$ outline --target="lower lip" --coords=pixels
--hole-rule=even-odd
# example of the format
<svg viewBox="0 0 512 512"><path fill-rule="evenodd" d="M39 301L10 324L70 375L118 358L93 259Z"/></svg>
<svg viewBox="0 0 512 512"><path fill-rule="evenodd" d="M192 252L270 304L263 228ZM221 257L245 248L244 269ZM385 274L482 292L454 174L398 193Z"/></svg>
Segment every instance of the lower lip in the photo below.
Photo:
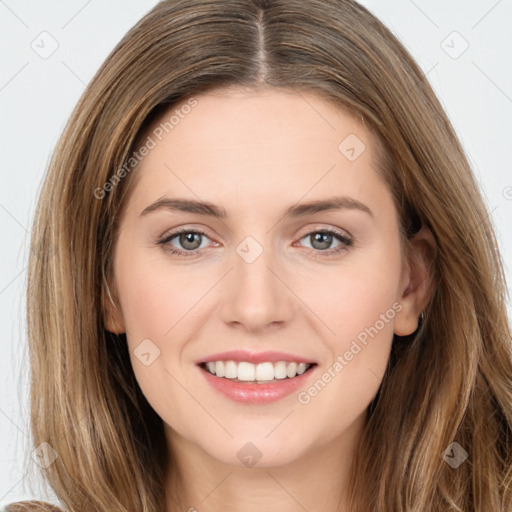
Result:
<svg viewBox="0 0 512 512"><path fill-rule="evenodd" d="M291 394L305 384L315 369L315 365L303 373L292 378L287 378L270 383L263 384L238 382L225 378L218 377L212 374L200 366L199 367L207 382L217 391L236 402L250 404L264 404L277 401Z"/></svg>

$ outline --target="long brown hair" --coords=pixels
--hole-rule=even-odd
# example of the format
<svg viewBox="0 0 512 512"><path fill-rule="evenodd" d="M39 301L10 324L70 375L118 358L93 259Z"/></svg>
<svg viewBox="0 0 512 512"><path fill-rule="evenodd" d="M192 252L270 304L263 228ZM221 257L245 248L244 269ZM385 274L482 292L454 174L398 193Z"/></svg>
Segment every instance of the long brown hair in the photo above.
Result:
<svg viewBox="0 0 512 512"><path fill-rule="evenodd" d="M435 285L420 328L414 335L394 338L390 362L378 393L368 410L368 420L353 464L350 489L354 511L392 512L419 511L511 512L512 506L512 362L510 332L505 303L505 277L491 221L466 156L447 117L423 73L396 37L364 7L351 0L162 0L120 42L91 81L75 109L56 148L40 195L33 232L28 287L28 321L31 371L31 425L34 447L46 442L59 456L42 473L62 504L69 512L163 512L165 504L164 474L174 463L165 443L162 422L142 395L131 368L124 335L114 335L104 329L104 307L117 221L135 171L126 165L143 130L159 111L212 88L267 86L312 91L359 116L382 144L381 170L394 196L405 246L413 219L424 221L436 239L437 251L430 265ZM467 454L468 459L455 470L442 455L456 442Z"/></svg>

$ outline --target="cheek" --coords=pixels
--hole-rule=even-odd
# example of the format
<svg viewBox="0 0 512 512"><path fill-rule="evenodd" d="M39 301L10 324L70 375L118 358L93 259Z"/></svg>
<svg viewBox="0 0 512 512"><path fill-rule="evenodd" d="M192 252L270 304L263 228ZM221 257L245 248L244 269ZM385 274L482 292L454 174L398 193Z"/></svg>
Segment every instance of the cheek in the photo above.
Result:
<svg viewBox="0 0 512 512"><path fill-rule="evenodd" d="M203 272L200 277L198 272L191 266L173 264L165 256L164 252L159 248L138 247L125 239L119 243L115 262L116 282L125 325L128 345L133 369L138 382L147 398L158 411L163 408L152 401L165 400L162 389L170 390L176 388L174 392L179 393L180 389L169 373L174 373L181 363L182 353L191 340L197 339L197 332L203 324L202 318L203 310L201 300L218 279L212 272ZM122 250L131 246L132 251Z"/></svg>
<svg viewBox="0 0 512 512"><path fill-rule="evenodd" d="M132 367L137 381L144 395L152 407L162 418L175 410L177 398L184 393L173 377L176 365L180 359L184 342L180 344L180 339L186 340L188 335L182 331L194 314L193 305L204 292L204 288L196 284L194 280L188 279L179 269L168 264L162 256L158 255L159 249L138 248L133 243L131 251L123 251L123 244L120 240L116 262L116 283L125 325L128 346ZM124 247L131 246L125 238Z"/></svg>
<svg viewBox="0 0 512 512"><path fill-rule="evenodd" d="M394 319L402 307L397 298L398 283L401 275L401 262L398 244L388 246L385 250L381 247L349 260L335 272L329 269L315 279L317 285L316 292L302 288L302 294L312 299L308 304L328 328L321 328L325 334L323 338L330 357L324 361L316 380L297 398L308 410L328 411L333 421L328 423L332 428L332 436L338 432L337 428L364 411L377 393L388 362L394 331Z"/></svg>
<svg viewBox="0 0 512 512"><path fill-rule="evenodd" d="M194 273L186 268L170 263L163 254L163 250L157 247L150 250L143 248L132 250L130 254L117 258L116 278L122 310L127 332L134 342L139 339L148 338L154 339L158 343L163 343L170 339L177 324L186 316L189 311L193 314L193 308L205 292L205 287L209 285L194 277Z"/></svg>
<svg viewBox="0 0 512 512"><path fill-rule="evenodd" d="M396 313L393 306L397 300L402 268L400 249L398 239L388 241L383 240L371 247L348 253L345 259L335 266L325 266L317 269L313 279L309 277L297 280L296 285L297 294L305 299L308 306L327 327L324 332L332 347L338 350L343 350L348 342L357 336L361 332L377 323L380 330L389 334L393 331L393 320ZM389 321L383 327L379 321L386 312Z"/></svg>

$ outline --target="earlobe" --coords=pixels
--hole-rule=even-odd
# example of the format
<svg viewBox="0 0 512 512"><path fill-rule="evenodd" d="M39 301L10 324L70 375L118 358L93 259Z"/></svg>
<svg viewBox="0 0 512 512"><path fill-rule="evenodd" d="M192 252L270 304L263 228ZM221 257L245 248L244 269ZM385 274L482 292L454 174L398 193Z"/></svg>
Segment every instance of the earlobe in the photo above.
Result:
<svg viewBox="0 0 512 512"><path fill-rule="evenodd" d="M125 332L124 320L119 306L113 298L108 283L103 287L102 300L102 307L104 318L104 326L106 330L115 334L121 334Z"/></svg>
<svg viewBox="0 0 512 512"><path fill-rule="evenodd" d="M417 330L421 316L432 296L434 284L432 271L437 245L434 236L428 227L424 223L420 230L409 242L409 249L408 260L405 269L404 286L399 300L402 308L395 318L394 331L397 336L404 336L412 334Z"/></svg>
<svg viewBox="0 0 512 512"><path fill-rule="evenodd" d="M401 312L397 314L394 326L394 333L398 336L406 336L414 333L418 329L419 325L419 321L420 315L415 315L410 312L404 313L403 309Z"/></svg>

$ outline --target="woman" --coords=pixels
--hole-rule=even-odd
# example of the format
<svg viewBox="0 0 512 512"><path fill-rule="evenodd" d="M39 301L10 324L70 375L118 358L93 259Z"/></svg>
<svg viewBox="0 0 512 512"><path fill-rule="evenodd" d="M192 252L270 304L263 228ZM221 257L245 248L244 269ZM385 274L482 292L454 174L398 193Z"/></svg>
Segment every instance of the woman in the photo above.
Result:
<svg viewBox="0 0 512 512"><path fill-rule="evenodd" d="M492 226L469 165L449 120L417 65L396 38L364 8L352 1L172 1L161 2L124 37L93 79L76 108L56 149L40 198L32 239L43 250L30 262L28 313L32 376L32 432L45 477L66 511L259 510L279 506L280 510L373 511L512 511L512 361L503 269ZM43 504L19 503L7 510L50 510Z"/></svg>

